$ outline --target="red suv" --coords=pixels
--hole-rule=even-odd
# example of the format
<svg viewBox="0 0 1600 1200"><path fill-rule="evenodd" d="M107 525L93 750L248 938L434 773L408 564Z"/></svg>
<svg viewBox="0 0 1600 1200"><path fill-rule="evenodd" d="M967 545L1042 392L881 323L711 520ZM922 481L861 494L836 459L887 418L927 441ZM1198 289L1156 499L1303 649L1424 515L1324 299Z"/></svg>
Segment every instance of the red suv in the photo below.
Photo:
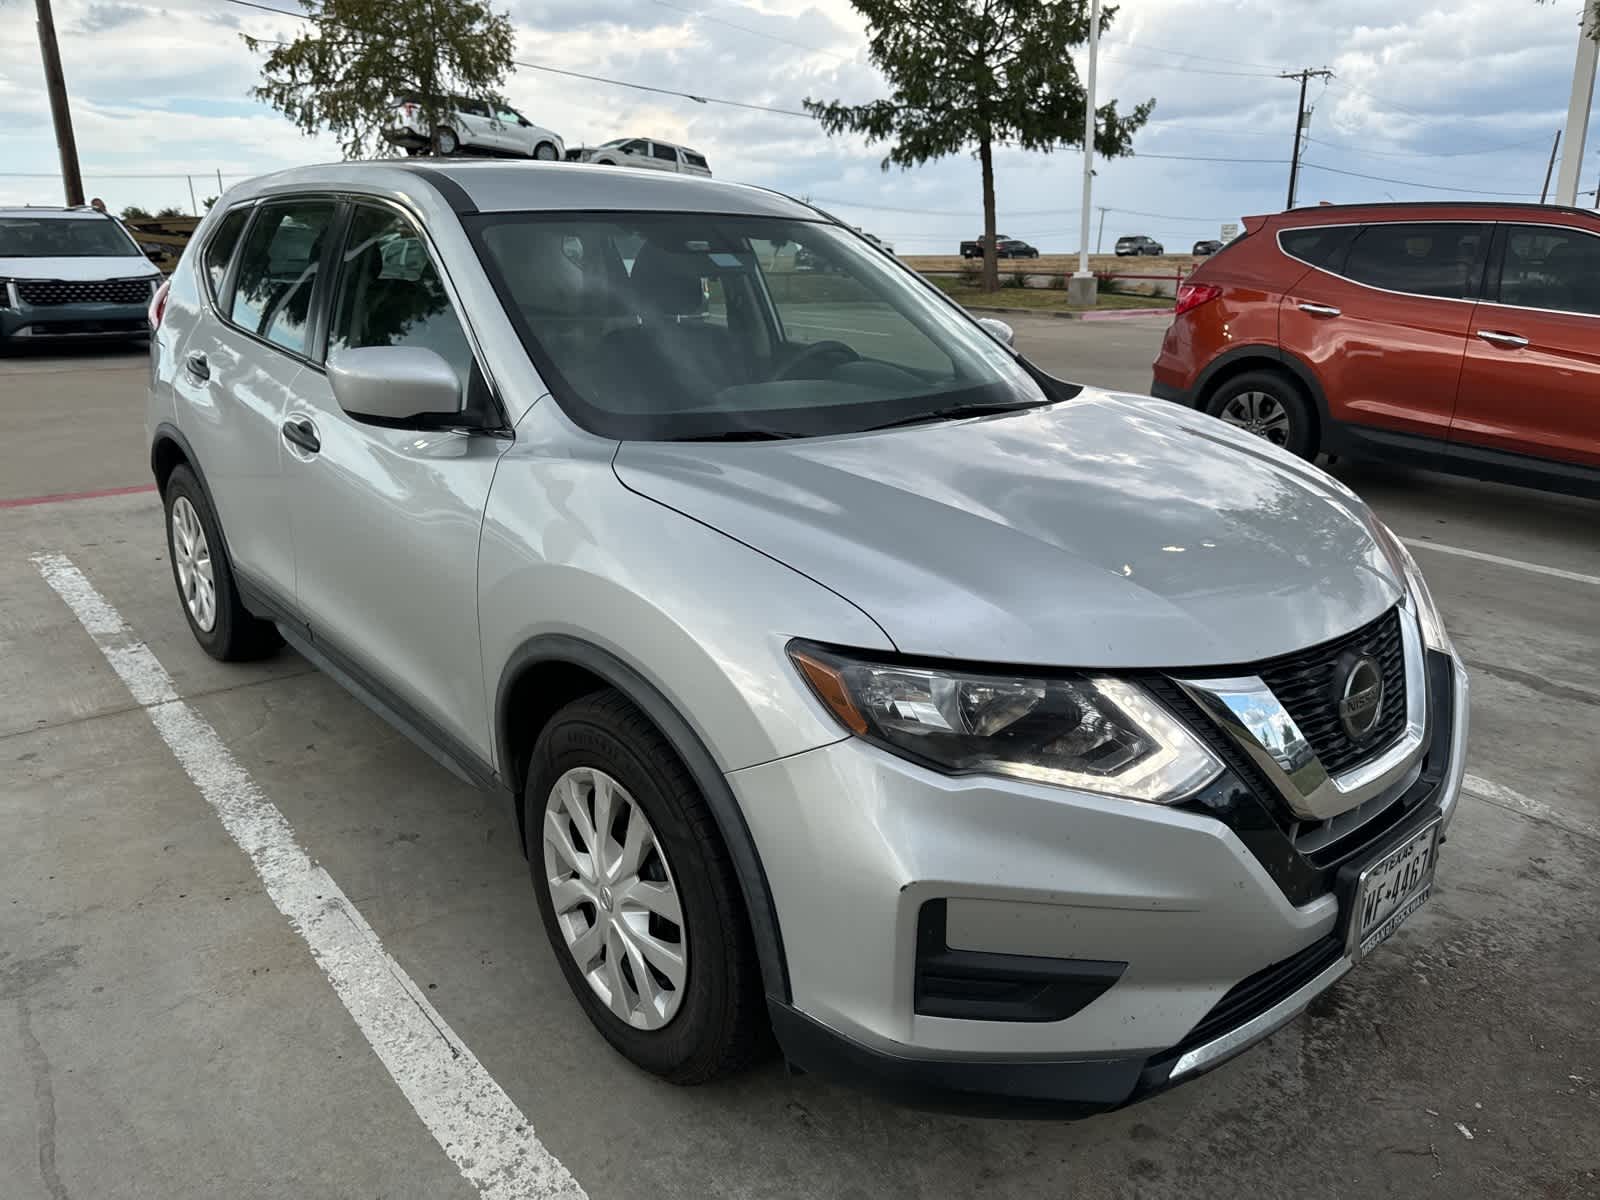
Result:
<svg viewBox="0 0 1600 1200"><path fill-rule="evenodd" d="M1309 458L1319 452L1386 457L1415 465L1600 496L1600 213L1552 206L1454 203L1326 206L1244 219L1246 233L1196 270L1179 290L1176 312L1154 365L1152 394L1201 409Z"/></svg>

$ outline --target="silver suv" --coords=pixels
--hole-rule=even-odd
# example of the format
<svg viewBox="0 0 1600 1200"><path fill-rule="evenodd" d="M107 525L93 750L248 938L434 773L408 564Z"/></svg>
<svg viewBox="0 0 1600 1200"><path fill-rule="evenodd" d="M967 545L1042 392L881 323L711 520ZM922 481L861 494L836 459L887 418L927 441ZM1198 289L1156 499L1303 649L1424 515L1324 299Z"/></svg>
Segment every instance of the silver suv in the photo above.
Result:
<svg viewBox="0 0 1600 1200"><path fill-rule="evenodd" d="M577 1000L613 1046L645 1069L688 1084L745 1064L774 1036L790 1061L924 1104L1035 1105L1076 1113L1117 1105L1207 1070L1300 1012L1425 901L1465 767L1467 681L1409 553L1354 495L1315 468L1225 423L1159 402L1052 379L922 280L816 210L772 192L700 179L576 166L371 163L302 168L232 189L209 215L160 300L147 428L178 590L195 638L218 659L253 658L288 640L462 777L505 794L521 831L548 939Z"/></svg>

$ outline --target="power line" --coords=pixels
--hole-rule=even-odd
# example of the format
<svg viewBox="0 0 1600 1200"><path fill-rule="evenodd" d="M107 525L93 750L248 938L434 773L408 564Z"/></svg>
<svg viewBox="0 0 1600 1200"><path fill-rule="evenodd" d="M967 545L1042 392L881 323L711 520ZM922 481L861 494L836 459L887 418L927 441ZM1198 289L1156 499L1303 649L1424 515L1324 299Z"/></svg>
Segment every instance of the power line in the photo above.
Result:
<svg viewBox="0 0 1600 1200"><path fill-rule="evenodd" d="M1215 62L1229 65L1251 67L1274 73L1281 69L1280 65L1255 62L1217 56L1186 52L1175 51L1140 40L1134 42L1113 44L1114 48L1119 47L1140 50L1144 50L1203 61Z"/></svg>
<svg viewBox="0 0 1600 1200"><path fill-rule="evenodd" d="M1230 163L1239 164L1261 164L1284 165L1289 161L1275 158L1245 157L1222 157L1166 154L1142 152L1137 152L1131 157L1145 159Z"/></svg>
<svg viewBox="0 0 1600 1200"><path fill-rule="evenodd" d="M635 90L687 99L702 104L715 104L813 120L810 114L802 111L721 98L621 80L519 60L511 60L514 66ZM280 16L326 24L331 23L313 14L289 12L249 0L226 0L230 3L275 14Z"/></svg>
<svg viewBox="0 0 1600 1200"><path fill-rule="evenodd" d="M1142 66L1148 69L1163 70L1184 73L1217 76L1264 78L1274 78L1274 75L1264 72L1222 70L1194 67L1177 64L1128 57L1124 55L1101 53L1100 58Z"/></svg>
<svg viewBox="0 0 1600 1200"><path fill-rule="evenodd" d="M1524 149L1536 143L1543 144L1545 138L1543 134L1523 141L1479 149L1441 152L1362 150L1344 143L1333 142L1306 134L1304 140L1345 152L1362 156L1392 158L1442 158L1469 157L1518 149Z"/></svg>
<svg viewBox="0 0 1600 1200"><path fill-rule="evenodd" d="M1425 183L1417 181L1378 176L1331 167L1307 161L1301 164L1306 168L1346 176L1436 191L1499 197L1523 198L1537 196L1537 192L1512 192L1454 187Z"/></svg>

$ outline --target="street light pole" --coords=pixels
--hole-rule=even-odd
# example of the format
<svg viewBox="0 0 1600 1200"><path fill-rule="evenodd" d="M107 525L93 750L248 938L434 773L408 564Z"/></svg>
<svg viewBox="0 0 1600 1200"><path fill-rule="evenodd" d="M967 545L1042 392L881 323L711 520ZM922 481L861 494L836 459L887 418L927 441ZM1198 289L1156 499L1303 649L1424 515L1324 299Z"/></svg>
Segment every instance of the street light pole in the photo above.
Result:
<svg viewBox="0 0 1600 1200"><path fill-rule="evenodd" d="M1097 284L1089 265L1089 241L1091 214L1094 142L1096 126L1096 78L1101 5L1099 0L1091 0L1088 67L1085 83L1085 108L1079 268L1069 282L1069 305L1092 307L1097 303Z"/></svg>
<svg viewBox="0 0 1600 1200"><path fill-rule="evenodd" d="M1579 39L1566 127L1562 140L1566 148L1559 172L1555 200L1558 205L1572 206L1576 204L1580 170L1585 149L1589 114L1595 84L1597 63L1600 58L1600 45L1592 35L1589 20L1589 7L1586 3L1580 22Z"/></svg>
<svg viewBox="0 0 1600 1200"><path fill-rule="evenodd" d="M84 205L84 193L50 0L36 0L37 26L47 90L50 103L61 166L63 186L68 207Z"/></svg>

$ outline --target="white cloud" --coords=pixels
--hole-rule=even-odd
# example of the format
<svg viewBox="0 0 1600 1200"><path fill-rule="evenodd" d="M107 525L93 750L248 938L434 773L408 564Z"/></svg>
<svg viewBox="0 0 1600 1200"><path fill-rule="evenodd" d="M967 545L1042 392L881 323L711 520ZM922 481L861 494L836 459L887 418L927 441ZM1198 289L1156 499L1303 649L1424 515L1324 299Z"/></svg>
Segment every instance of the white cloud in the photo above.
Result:
<svg viewBox="0 0 1600 1200"><path fill-rule="evenodd" d="M1313 83L1310 162L1393 179L1495 190L1538 190L1551 136L1565 114L1578 0L1543 7L1524 0L1348 0L1336 6L1261 0L1142 0L1121 7L1102 65L1100 98L1157 99L1156 121L1135 140L1140 157L1100 165L1095 202L1113 207L1104 236L1147 231L1173 246L1211 233L1216 221L1282 206L1296 89L1275 70L1327 65L1339 76L1327 89ZM304 138L283 118L248 98L260 66L236 35L287 36L298 22L217 0L56 0L57 20L87 185L114 206L188 204L188 173L200 198L216 191L215 171L234 176L338 157L332 138ZM845 0L512 0L520 59L576 71L793 110L806 96L864 101L886 91L865 57L862 20ZM697 146L721 175L839 202L838 213L913 251L951 248L980 224L978 169L971 157L957 156L907 172L877 169L884 150L853 138L829 139L808 119L710 105L523 69L505 85L515 105L576 143L649 133ZM8 131L0 181L0 203L58 201L57 162L31 21L0 26L0 120ZM1078 158L1073 150L1045 156L1002 150L996 163L1001 212L1008 231L1063 251L1077 245ZM1351 178L1313 169L1306 171L1302 200L1449 197L1405 184ZM1155 155L1278 160L1264 163L1191 162Z"/></svg>

